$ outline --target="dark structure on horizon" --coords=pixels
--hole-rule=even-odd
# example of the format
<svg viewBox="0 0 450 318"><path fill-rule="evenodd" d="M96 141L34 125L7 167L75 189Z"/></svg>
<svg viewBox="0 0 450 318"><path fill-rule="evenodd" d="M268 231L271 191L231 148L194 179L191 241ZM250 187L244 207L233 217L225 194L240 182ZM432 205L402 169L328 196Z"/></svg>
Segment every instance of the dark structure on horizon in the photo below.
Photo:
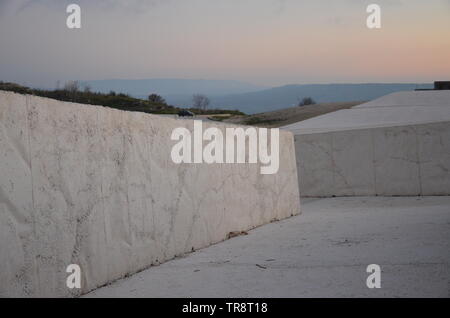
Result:
<svg viewBox="0 0 450 318"><path fill-rule="evenodd" d="M416 91L420 91L437 90L450 90L450 81L435 81L434 84L434 88L432 89L416 89Z"/></svg>
<svg viewBox="0 0 450 318"><path fill-rule="evenodd" d="M450 81L438 81L434 83L434 89L437 90L450 90Z"/></svg>

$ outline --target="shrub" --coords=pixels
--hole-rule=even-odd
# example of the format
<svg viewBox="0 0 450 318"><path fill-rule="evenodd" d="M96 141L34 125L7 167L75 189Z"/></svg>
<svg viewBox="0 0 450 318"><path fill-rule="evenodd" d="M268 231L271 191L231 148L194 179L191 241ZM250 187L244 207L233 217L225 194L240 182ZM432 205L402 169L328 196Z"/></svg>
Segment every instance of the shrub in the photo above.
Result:
<svg viewBox="0 0 450 318"><path fill-rule="evenodd" d="M306 97L304 98L300 101L299 102L298 106L300 107L309 105L313 105L317 103L310 97Z"/></svg>

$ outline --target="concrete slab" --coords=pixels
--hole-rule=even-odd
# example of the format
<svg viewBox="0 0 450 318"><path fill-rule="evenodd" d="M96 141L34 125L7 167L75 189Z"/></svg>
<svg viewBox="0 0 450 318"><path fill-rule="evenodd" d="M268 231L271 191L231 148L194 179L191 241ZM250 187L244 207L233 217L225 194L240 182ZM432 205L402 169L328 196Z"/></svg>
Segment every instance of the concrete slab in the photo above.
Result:
<svg viewBox="0 0 450 318"><path fill-rule="evenodd" d="M428 195L432 194L437 195L444 195L450 193L450 125L445 123L440 123L419 126L417 130L418 152L420 162L421 188L424 195Z"/></svg>
<svg viewBox="0 0 450 318"><path fill-rule="evenodd" d="M295 145L298 179L300 192L302 197L305 196L329 196L334 190L334 172L333 165L332 142L332 138L331 134L313 134L307 135L295 136Z"/></svg>
<svg viewBox="0 0 450 318"><path fill-rule="evenodd" d="M378 195L382 196L435 195L450 195L450 147L448 142L450 130L450 91L422 91L418 92L402 92L391 94L353 108L330 113L284 127L295 134L296 157L299 177L300 193L302 197L359 196Z"/></svg>
<svg viewBox="0 0 450 318"><path fill-rule="evenodd" d="M418 139L416 135L417 127L413 126L405 126L401 127L393 127L372 130L373 138L373 166L376 182L376 194L383 196L386 195L411 195L413 196L422 194L420 187L420 176L418 152L417 147Z"/></svg>
<svg viewBox="0 0 450 318"><path fill-rule="evenodd" d="M332 167L329 169L332 170L334 175L333 182L333 194L337 196L368 196L375 195L375 176L373 162L374 157L372 143L373 138L370 130L362 130L357 133L354 131L344 131L333 134L328 134L331 138L333 147L332 154ZM307 169L307 164L305 163Z"/></svg>
<svg viewBox="0 0 450 318"><path fill-rule="evenodd" d="M299 122L284 127L282 128L292 132L296 135L307 134L341 131L356 130L397 126L414 125L442 122L450 121L450 91L432 91L430 92L422 91L420 92L401 92L390 94L370 102L348 109L341 110Z"/></svg>
<svg viewBox="0 0 450 318"><path fill-rule="evenodd" d="M387 95L357 106L352 108L365 108L378 107L376 108L385 107L409 107L413 106L434 107L450 107L450 91L446 90L438 91L411 91L397 92Z"/></svg>
<svg viewBox="0 0 450 318"><path fill-rule="evenodd" d="M230 233L244 231L300 213L300 206L293 136L290 132L280 131L280 169L276 175L260 175L261 164L175 164L171 158L172 146L171 133L177 128L193 129L194 120L179 120L94 106L69 103L33 96L0 91L0 297L67 297L78 296L105 284L186 253L226 240ZM82 289L67 289L67 267L72 264L80 265ZM219 128L224 136L227 128L235 127L228 124L204 122L204 129Z"/></svg>
<svg viewBox="0 0 450 318"><path fill-rule="evenodd" d="M246 236L242 236L196 252L142 272L90 293L84 297L450 297L450 197L442 197L400 197L392 198L376 197L309 199L303 201L303 215L255 229ZM378 264L382 267L381 289L367 289L366 284L367 274L366 269L369 264Z"/></svg>

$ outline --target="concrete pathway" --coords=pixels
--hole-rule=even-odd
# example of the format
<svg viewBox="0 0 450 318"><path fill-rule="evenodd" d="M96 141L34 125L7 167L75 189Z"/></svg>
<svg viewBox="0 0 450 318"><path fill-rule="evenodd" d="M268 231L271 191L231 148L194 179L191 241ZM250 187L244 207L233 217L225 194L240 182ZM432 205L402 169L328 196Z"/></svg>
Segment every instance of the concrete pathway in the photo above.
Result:
<svg viewBox="0 0 450 318"><path fill-rule="evenodd" d="M241 236L149 269L90 293L85 297L356 297L450 297L450 197L429 197L389 198L372 197L364 198L303 199L303 215L261 227L252 231L246 236ZM366 285L367 274L366 269L369 264L381 265L381 289L368 289Z"/></svg>

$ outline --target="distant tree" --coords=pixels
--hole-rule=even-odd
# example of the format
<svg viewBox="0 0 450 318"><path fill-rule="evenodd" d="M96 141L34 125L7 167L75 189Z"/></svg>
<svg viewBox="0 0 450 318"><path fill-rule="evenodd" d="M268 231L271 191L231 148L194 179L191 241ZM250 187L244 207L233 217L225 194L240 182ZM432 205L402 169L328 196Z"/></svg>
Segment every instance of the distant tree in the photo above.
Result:
<svg viewBox="0 0 450 318"><path fill-rule="evenodd" d="M28 87L13 83L5 82L0 80L0 91L10 91L22 94L27 94L49 98L57 100L88 104L100 105L117 109L128 111L137 111L147 113L172 114L173 115L177 114L183 109L165 104L154 104L150 103L146 100L135 98L126 94L113 92L107 93L96 92L84 93L84 85L81 85L81 91L77 82L70 82L63 86L58 90L33 89ZM229 110L213 109L198 113L213 114L227 114L244 116L245 114L236 110ZM200 103L199 105L203 108L209 103Z"/></svg>
<svg viewBox="0 0 450 318"><path fill-rule="evenodd" d="M78 81L68 81L64 86L64 90L69 92L71 93L75 93L79 91L80 87L80 85Z"/></svg>
<svg viewBox="0 0 450 318"><path fill-rule="evenodd" d="M112 90L111 90L108 95L111 96L116 96L116 92Z"/></svg>
<svg viewBox="0 0 450 318"><path fill-rule="evenodd" d="M153 103L164 104L166 104L166 102L163 97L157 94L152 94L148 96L148 100Z"/></svg>
<svg viewBox="0 0 450 318"><path fill-rule="evenodd" d="M195 108L203 110L207 110L208 107L210 103L210 99L207 96L199 94L195 94L197 95L193 95L193 108Z"/></svg>
<svg viewBox="0 0 450 318"><path fill-rule="evenodd" d="M68 81L64 86L63 91L67 92L67 94L69 97L71 101L75 102L77 98L77 95L80 89L80 85L78 81Z"/></svg>
<svg viewBox="0 0 450 318"><path fill-rule="evenodd" d="M92 89L90 85L86 84L84 86L84 92L86 93L90 93Z"/></svg>
<svg viewBox="0 0 450 318"><path fill-rule="evenodd" d="M304 98L303 99L299 101L298 106L300 107L309 105L313 105L317 103L310 97L306 97Z"/></svg>

